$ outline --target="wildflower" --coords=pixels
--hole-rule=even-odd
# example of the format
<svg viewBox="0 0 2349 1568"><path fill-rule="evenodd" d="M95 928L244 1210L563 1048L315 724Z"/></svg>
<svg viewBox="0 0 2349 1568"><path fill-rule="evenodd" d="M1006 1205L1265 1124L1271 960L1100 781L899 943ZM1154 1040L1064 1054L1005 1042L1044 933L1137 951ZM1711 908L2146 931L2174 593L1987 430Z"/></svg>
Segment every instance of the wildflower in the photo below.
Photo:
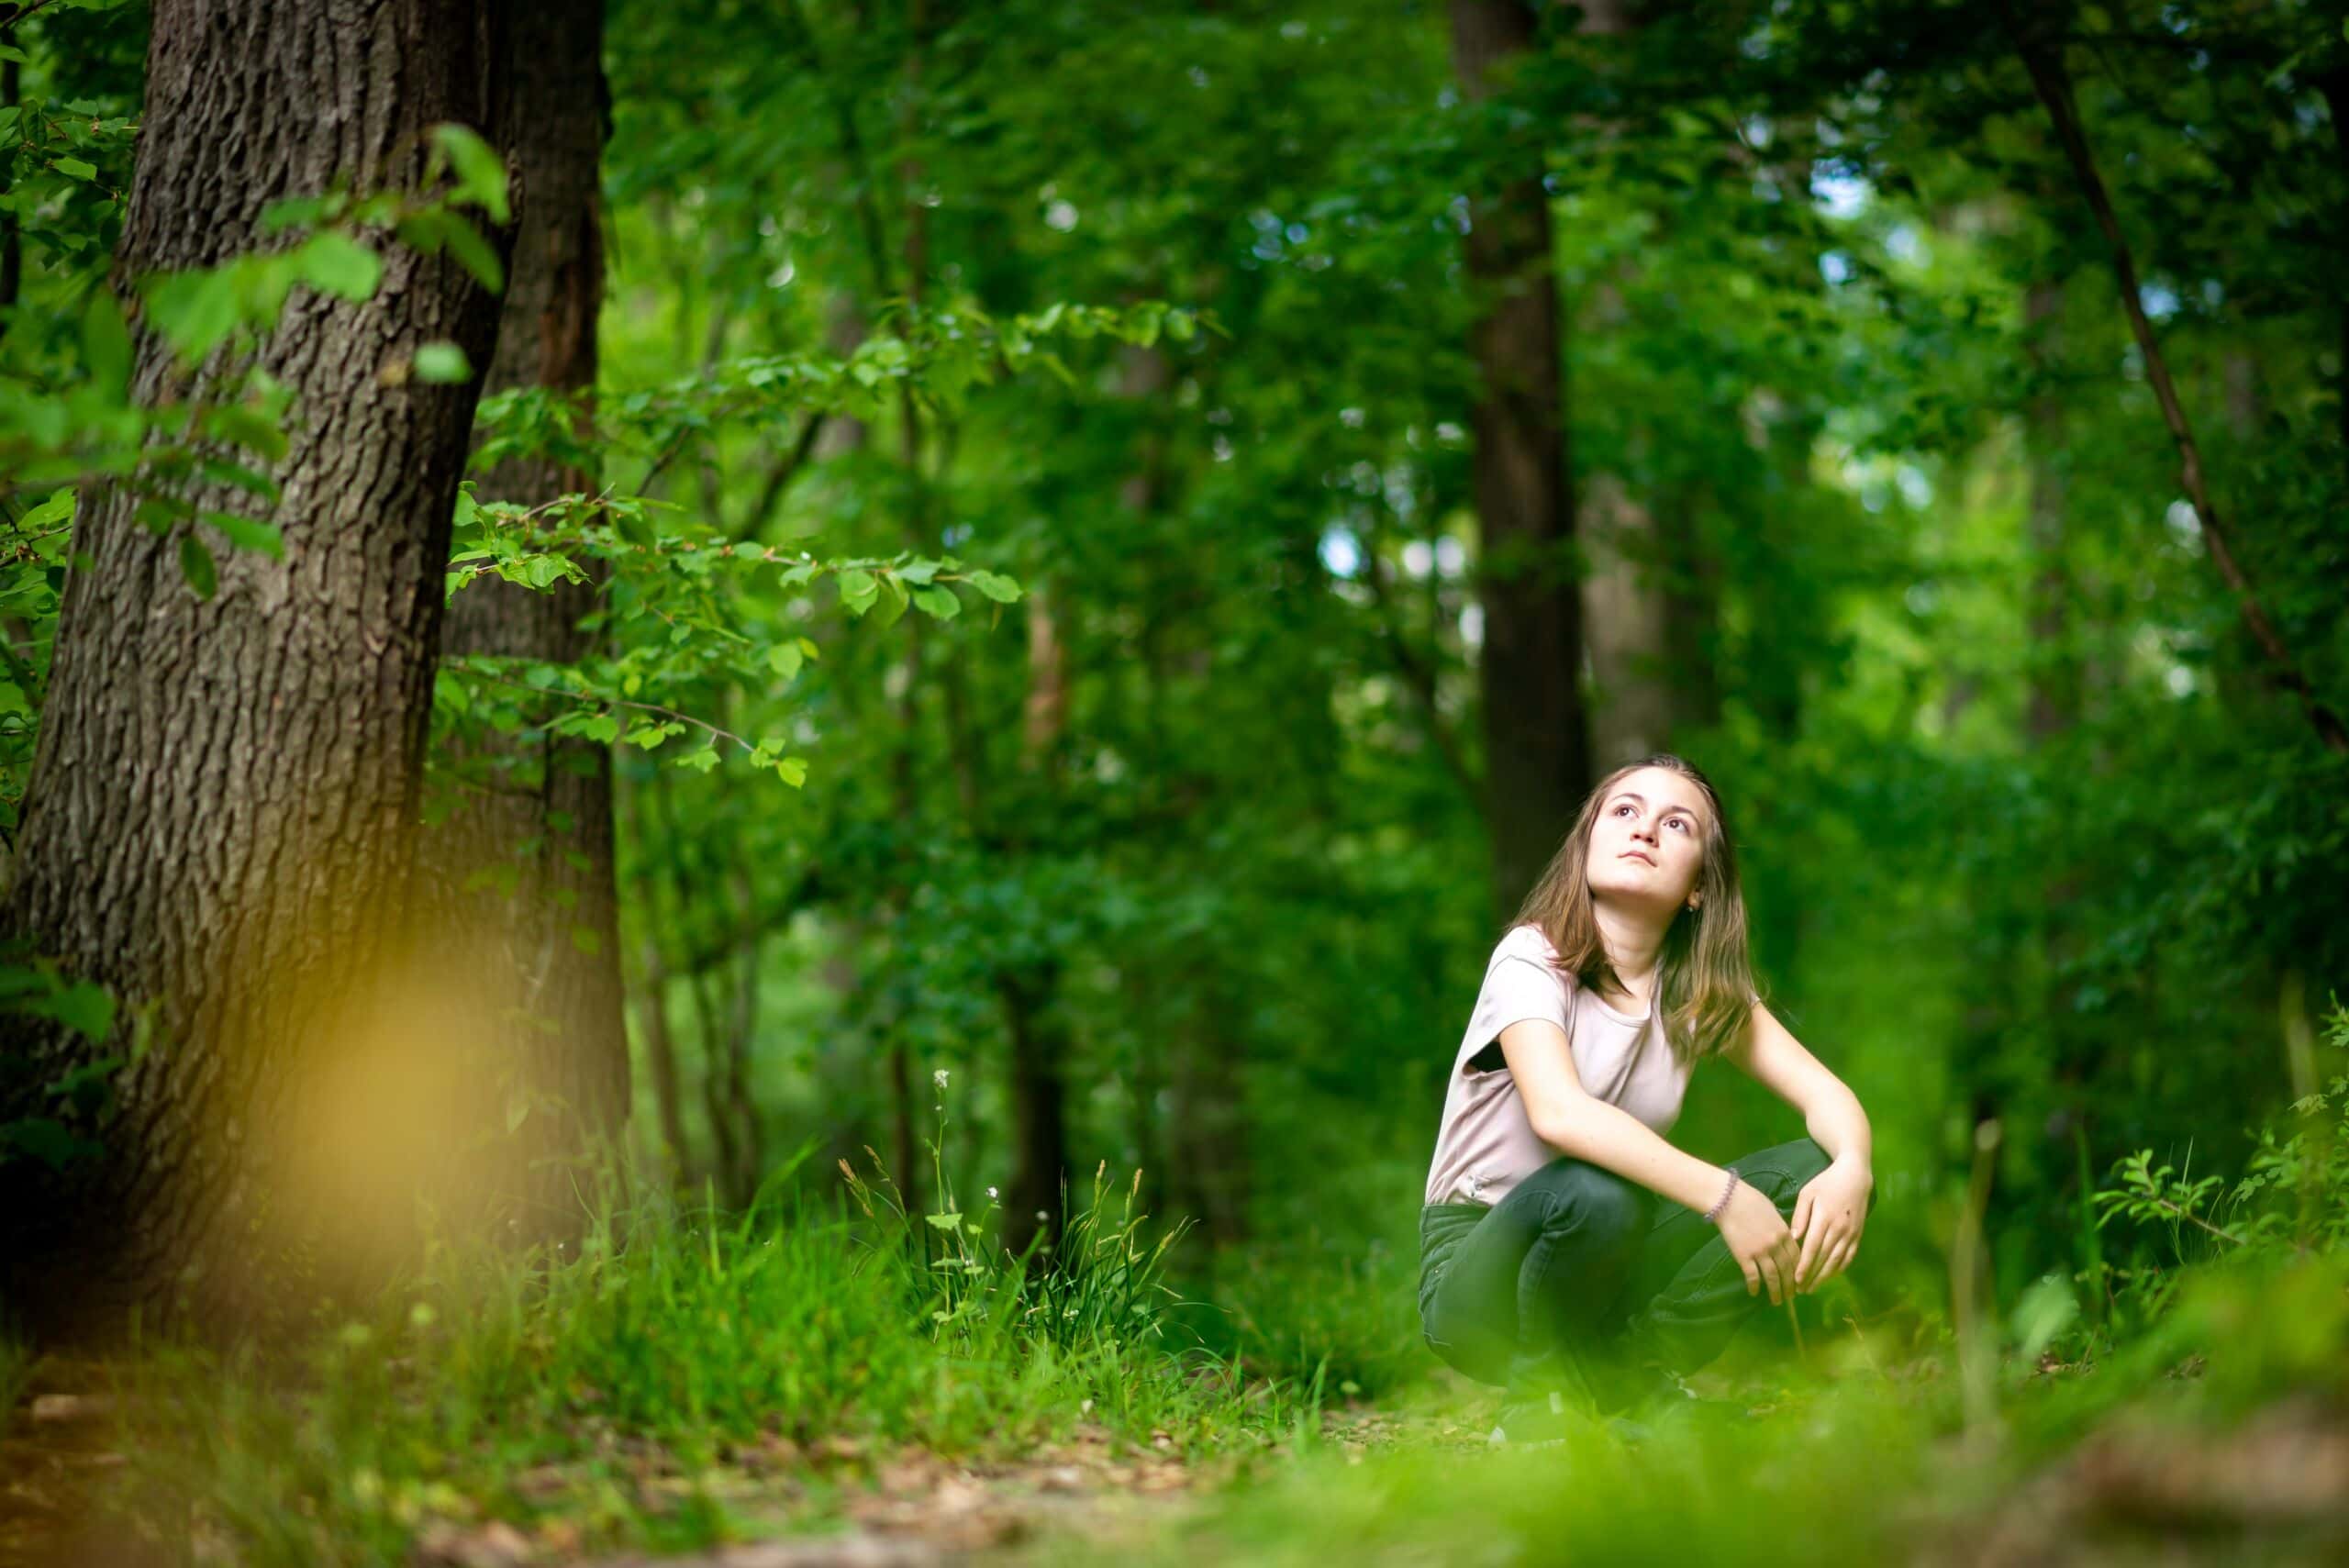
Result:
<svg viewBox="0 0 2349 1568"><path fill-rule="evenodd" d="M1049 1218L1047 1211L1041 1210L1037 1210L1034 1218L1040 1222L1047 1222Z"/></svg>
<svg viewBox="0 0 2349 1568"><path fill-rule="evenodd" d="M948 1070L942 1068L934 1071L933 1075L934 1085L942 1092L947 1086L949 1076Z"/></svg>
<svg viewBox="0 0 2349 1568"><path fill-rule="evenodd" d="M997 1187L991 1185L986 1188L986 1195L992 1200L998 1198L998 1191Z"/></svg>

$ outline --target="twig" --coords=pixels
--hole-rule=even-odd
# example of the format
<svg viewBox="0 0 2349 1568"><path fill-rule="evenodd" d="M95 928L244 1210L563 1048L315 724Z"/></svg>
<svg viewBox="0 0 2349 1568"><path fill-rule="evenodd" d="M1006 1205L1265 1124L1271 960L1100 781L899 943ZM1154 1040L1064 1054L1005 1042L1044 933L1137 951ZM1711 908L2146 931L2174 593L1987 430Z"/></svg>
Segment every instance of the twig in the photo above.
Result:
<svg viewBox="0 0 2349 1568"><path fill-rule="evenodd" d="M618 706L645 711L701 728L715 738L730 740L746 751L756 750L754 745L731 731L694 716L659 705L630 699L572 691L557 686L540 686L473 669L462 672L469 676L540 695L558 696L578 703L597 707Z"/></svg>
<svg viewBox="0 0 2349 1568"><path fill-rule="evenodd" d="M2155 1195L2148 1195L2143 1199L2193 1223L2212 1234L2236 1245L2249 1245L2246 1240L2203 1219L2190 1210Z"/></svg>

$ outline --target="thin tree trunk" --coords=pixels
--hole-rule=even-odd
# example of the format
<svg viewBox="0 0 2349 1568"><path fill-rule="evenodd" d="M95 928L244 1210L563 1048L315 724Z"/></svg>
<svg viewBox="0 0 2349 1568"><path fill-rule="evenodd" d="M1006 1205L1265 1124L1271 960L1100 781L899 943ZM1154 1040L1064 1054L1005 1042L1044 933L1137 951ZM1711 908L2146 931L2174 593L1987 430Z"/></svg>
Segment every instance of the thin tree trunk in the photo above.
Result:
<svg viewBox="0 0 2349 1568"><path fill-rule="evenodd" d="M667 1001L670 973L661 940L662 920L654 872L646 862L652 841L648 832L643 786L629 784L623 789L629 829L639 849L631 884L646 932L639 949L640 983L634 1001L656 1099L656 1109L672 1175L682 1180L690 1156L683 1122L681 1081Z"/></svg>
<svg viewBox="0 0 2349 1568"><path fill-rule="evenodd" d="M739 1164L732 1176L739 1200L747 1203L758 1188L766 1162L763 1131L751 1079L751 1058L756 1043L765 928L757 917L749 873L738 864L730 879L741 922L733 996L733 1016L729 1038L728 1093L739 1124Z"/></svg>
<svg viewBox="0 0 2349 1568"><path fill-rule="evenodd" d="M2145 373L2181 461L2180 482L2197 515L2212 558L2268 663L2274 683L2295 695L2323 744L2336 752L2349 752L2349 728L2316 695L2266 614L2232 548L2231 534L2210 498L2196 442L2165 358L2144 310L2132 256L2085 137L2060 45L2019 24L2010 4L2003 7L2024 63L2069 160L2077 184L2109 245L2124 309L2144 362Z"/></svg>
<svg viewBox="0 0 2349 1568"><path fill-rule="evenodd" d="M1007 1240L1015 1251L1023 1250L1041 1234L1048 1242L1056 1241L1065 1223L1063 1184L1068 1163L1068 1139L1065 1117L1065 1067L1074 1041L1055 1001L1058 964L1049 959L1035 963L1003 969L996 976L1010 1039L1012 1067L1010 1085L1015 1124L1015 1173L1006 1221Z"/></svg>
<svg viewBox="0 0 2349 1568"><path fill-rule="evenodd" d="M451 764L478 770L490 760L511 783L497 791L469 790L424 843L429 882L446 900L440 917L451 970L468 969L499 1004L498 1053L532 1108L506 1148L511 1169L499 1185L526 1205L525 1238L566 1234L584 1221L569 1166L624 1125L629 1101L629 1065L618 952L609 746L537 732L516 738L491 736ZM486 392L535 387L563 395L592 395L597 373L596 317L603 294L599 185L605 125L600 0L549 0L517 11L516 74L507 141L517 198L517 231L496 354L484 381ZM449 606L444 652L572 662L589 651L579 621L597 605L597 584L561 584L541 593L490 576L462 590ZM550 457L503 462L479 484L482 498L532 505L594 489L594 477ZM516 873L507 887L471 873L503 861Z"/></svg>
<svg viewBox="0 0 2349 1568"><path fill-rule="evenodd" d="M2349 68L2336 68L2320 79L2332 126L2336 160L2345 190L2349 190ZM2344 462L2349 462L2349 288L2339 291L2335 299L2337 369L2335 382L2338 435ZM2349 237L2349 205L2343 205L2340 232Z"/></svg>
<svg viewBox="0 0 2349 1568"><path fill-rule="evenodd" d="M2038 385L2026 409L2026 455L2031 484L2026 524L2029 552L2033 563L2028 618L2033 654L2026 704L2025 736L2035 746L2043 746L2076 726L2080 716L2077 663L2071 651L2070 616L2074 589L2068 566L2063 399L2052 385L2054 339L2066 293L2062 279L2042 279L2031 284L2025 297L2026 352Z"/></svg>
<svg viewBox="0 0 2349 1568"><path fill-rule="evenodd" d="M1007 1221L1007 1239L1015 1250L1023 1249L1039 1235L1056 1241L1065 1221L1062 1185L1068 1163L1064 1076L1073 1040L1055 1000L1059 967L1056 954L1003 967L995 974L1011 1051L1010 1085L1015 1124L1015 1172ZM1058 777L1057 759L1065 722L1065 653L1050 584L1039 582L1028 592L1028 685L1022 710L1022 772L1046 796Z"/></svg>
<svg viewBox="0 0 2349 1568"><path fill-rule="evenodd" d="M21 297L22 239L19 223L13 207L0 208L0 337L7 331L12 312ZM20 63L14 60L0 61L0 108L17 108L20 102ZM12 45L16 39L13 23L0 28L0 45ZM0 168L0 197L9 193L8 169Z"/></svg>
<svg viewBox="0 0 2349 1568"><path fill-rule="evenodd" d="M149 1050L115 1079L119 1106L100 1158L53 1182L20 1160L0 1167L0 1291L39 1330L106 1333L127 1305L185 1303L213 1322L279 1296L269 1264L295 1253L320 1284L365 1284L410 1251L414 1197L455 1175L441 1132L481 1089L430 985L407 964L415 832L453 504L480 385L386 376L422 343L448 339L478 365L493 361L499 305L449 253L427 257L384 238L382 286L363 304L297 289L253 361L296 399L270 519L283 536L282 560L243 550L222 556L214 595L198 599L176 562L186 524L153 536L123 487L94 487L74 531L89 566L68 579L6 927L122 999L117 1039L101 1047L34 1026L0 1052L31 1068L0 1099L128 1046L133 1016L151 1007ZM136 170L118 263L123 276L210 265L273 241L260 221L270 202L341 180L359 189L418 186L432 125L500 126L508 48L500 9L461 0L391 0L362 10L309 0L157 0ZM165 345L150 336L139 344L133 392L150 406L191 390ZM180 491L196 508L251 513L252 496L206 479Z"/></svg>
<svg viewBox="0 0 2349 1568"><path fill-rule="evenodd" d="M1471 342L1480 378L1474 413L1474 493L1482 532L1478 568L1483 615L1481 669L1487 819L1493 840L1492 897L1496 918L1506 921L1553 852L1591 779L1589 740L1580 689L1582 613L1573 562L1575 516L1568 478L1561 345L1549 209L1539 143L1527 143L1498 189L1471 193L1464 259L1480 306ZM1521 0L1453 0L1454 63L1469 102L1481 105L1492 95L1490 74L1530 54L1536 33L1535 15Z"/></svg>
<svg viewBox="0 0 2349 1568"><path fill-rule="evenodd" d="M1720 668L1721 565L1700 528L1695 494L1679 486L1664 497L1656 514L1659 542L1669 569L1664 592L1664 649L1671 693L1669 728L1675 737L1684 731L1709 729L1721 721L1721 690Z"/></svg>

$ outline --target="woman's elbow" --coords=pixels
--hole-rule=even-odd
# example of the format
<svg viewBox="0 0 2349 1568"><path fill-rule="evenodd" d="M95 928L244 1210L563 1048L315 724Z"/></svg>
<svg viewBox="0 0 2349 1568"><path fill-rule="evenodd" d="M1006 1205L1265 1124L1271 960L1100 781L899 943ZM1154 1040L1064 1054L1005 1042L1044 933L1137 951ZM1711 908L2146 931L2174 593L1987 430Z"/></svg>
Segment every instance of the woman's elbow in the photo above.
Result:
<svg viewBox="0 0 2349 1568"><path fill-rule="evenodd" d="M1537 1137L1561 1153L1579 1155L1586 1138L1587 1122L1577 1106L1568 1104L1529 1108L1529 1119Z"/></svg>

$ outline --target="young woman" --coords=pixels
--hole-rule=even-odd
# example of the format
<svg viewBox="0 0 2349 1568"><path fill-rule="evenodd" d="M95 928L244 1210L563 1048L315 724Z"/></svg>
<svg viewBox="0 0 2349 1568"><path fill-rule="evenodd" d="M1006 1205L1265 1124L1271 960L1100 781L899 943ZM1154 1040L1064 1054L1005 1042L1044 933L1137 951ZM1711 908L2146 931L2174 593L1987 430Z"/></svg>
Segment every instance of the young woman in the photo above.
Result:
<svg viewBox="0 0 2349 1568"><path fill-rule="evenodd" d="M1464 1374L1506 1386L1495 1442L1562 1436L1569 1402L1599 1415L1687 1394L1678 1376L1713 1359L1753 1309L1811 1289L1852 1262L1874 1199L1870 1125L1855 1095L1793 1037L1761 1002L1750 974L1745 918L1731 842L1712 785L1687 761L1659 753L1610 773L1585 801L1567 837L1492 954L1450 1078L1421 1218L1420 1310L1426 1343ZM1801 1113L1809 1136L1715 1166L1666 1142L1695 1064L1716 1055L1735 1063Z"/></svg>

